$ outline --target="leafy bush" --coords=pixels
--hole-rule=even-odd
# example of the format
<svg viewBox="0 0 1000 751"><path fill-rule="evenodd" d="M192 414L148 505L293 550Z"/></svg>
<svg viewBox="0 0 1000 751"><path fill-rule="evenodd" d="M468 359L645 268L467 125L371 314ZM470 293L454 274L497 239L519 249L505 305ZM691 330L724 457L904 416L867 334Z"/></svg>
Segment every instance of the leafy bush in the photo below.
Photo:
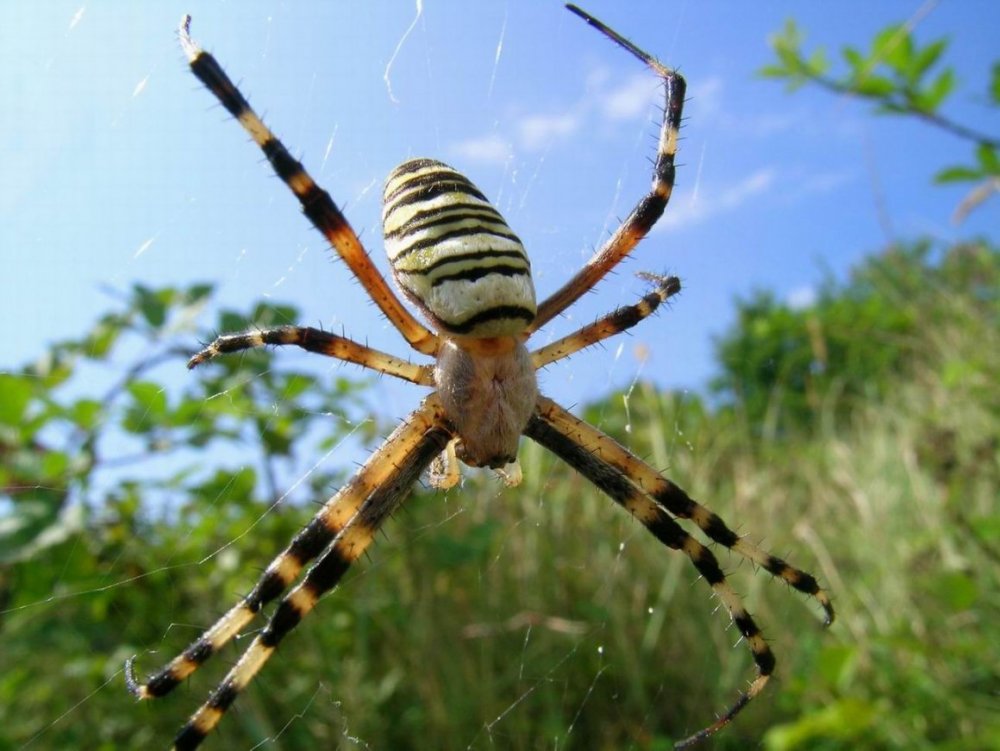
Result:
<svg viewBox="0 0 1000 751"><path fill-rule="evenodd" d="M863 264L845 285L830 285L812 312L763 307L765 328L745 316L727 339L772 353L773 374L723 356L732 403L714 408L701 398L662 393L647 385L587 407L586 416L637 450L746 533L819 575L835 596L840 620L824 633L809 602L742 565L729 573L771 638L780 666L773 686L708 746L739 749L762 742L768 749L1000 749L996 705L1000 536L996 502L1000 476L1000 329L997 325L997 253L984 245L965 245L933 257L926 247L897 250ZM123 690L121 666L135 652L141 669L153 669L189 642L243 591L310 513L293 500L323 498L347 468L339 461L313 469L315 458L350 435L370 443L379 431L361 417L366 390L346 381L283 368L266 351L220 360L179 386L164 385L183 364L178 340L208 290L137 290L79 341L58 344L35 364L2 375L3 504L0 582L5 669L0 676L0 747L122 748L165 741L245 645L236 642L169 699L136 705ZM750 661L683 556L670 553L572 471L530 443L522 448L525 483L511 491L479 473L445 496L417 491L371 556L300 628L219 729L218 747L250 747L270 737L284 748L666 747L710 719L752 675ZM807 373L826 419L810 426L813 406L786 387L793 373ZM802 363L815 342L815 316L830 356L819 373ZM260 324L287 320L295 311L274 307L253 311ZM756 410L769 414L782 431L753 430ZM226 328L246 325L226 313ZM849 336L861 320L866 336Z"/></svg>
<svg viewBox="0 0 1000 751"><path fill-rule="evenodd" d="M796 309L764 292L737 303L737 323L717 344L717 357L722 369L711 385L724 404L748 423L781 437L796 436L814 429L830 418L839 424L863 404L884 399L932 359L941 357L940 344L929 340L984 326L1000 326L1000 251L984 242L959 244L936 254L928 242L896 247L865 259L844 283L830 279L821 287L815 305ZM979 369L978 354L968 353L971 360L938 363L949 372L964 368Z"/></svg>

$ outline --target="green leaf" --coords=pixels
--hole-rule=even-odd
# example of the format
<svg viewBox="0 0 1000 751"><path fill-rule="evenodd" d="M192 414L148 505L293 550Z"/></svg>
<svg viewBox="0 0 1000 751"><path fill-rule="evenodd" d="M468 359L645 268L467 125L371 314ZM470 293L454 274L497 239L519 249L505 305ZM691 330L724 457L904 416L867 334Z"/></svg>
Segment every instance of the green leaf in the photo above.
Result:
<svg viewBox="0 0 1000 751"><path fill-rule="evenodd" d="M268 422L260 431L260 439L270 455L288 456L296 433L292 429L290 421L271 418Z"/></svg>
<svg viewBox="0 0 1000 751"><path fill-rule="evenodd" d="M11 425L17 425L22 419L31 400L33 390L32 385L25 377L5 373L0 375L0 423Z"/></svg>
<svg viewBox="0 0 1000 751"><path fill-rule="evenodd" d="M873 75L869 75L852 82L852 88L858 93L866 96L875 97L882 97L894 93L897 89L896 83L890 79L881 76Z"/></svg>
<svg viewBox="0 0 1000 751"><path fill-rule="evenodd" d="M249 324L246 317L232 310L224 310L219 312L218 333L235 333L247 330Z"/></svg>
<svg viewBox="0 0 1000 751"><path fill-rule="evenodd" d="M770 65L766 65L758 69L757 73L760 77L778 79L789 77L789 72L786 67L779 65L772 64Z"/></svg>
<svg viewBox="0 0 1000 751"><path fill-rule="evenodd" d="M802 69L802 62L800 50L802 42L802 36L793 19L787 19L783 30L772 35L770 39L771 44L780 62L784 64L785 68L789 74L800 74Z"/></svg>
<svg viewBox="0 0 1000 751"><path fill-rule="evenodd" d="M150 414L161 416L166 413L167 403L166 393L162 385L154 382L136 381L129 384L127 389L141 406Z"/></svg>
<svg viewBox="0 0 1000 751"><path fill-rule="evenodd" d="M942 184L972 181L981 179L983 175L981 171L962 166L952 166L939 171L934 178L935 183Z"/></svg>
<svg viewBox="0 0 1000 751"><path fill-rule="evenodd" d="M809 74L816 77L822 76L829 70L829 62L824 48L818 46L809 57L807 65Z"/></svg>
<svg viewBox="0 0 1000 751"><path fill-rule="evenodd" d="M945 98L953 91L955 84L954 70L949 67L942 71L928 88L921 91L915 100L915 104L923 111L930 112L936 111Z"/></svg>
<svg viewBox="0 0 1000 751"><path fill-rule="evenodd" d="M163 290L152 290L142 285L135 285L134 289L135 303L139 311L149 324L155 328L159 328L165 323L168 307L167 302L172 296L172 290L168 288Z"/></svg>
<svg viewBox="0 0 1000 751"><path fill-rule="evenodd" d="M1000 175L1000 158L998 156L996 147L986 144L980 144L976 151L977 159L982 171L986 175Z"/></svg>
<svg viewBox="0 0 1000 751"><path fill-rule="evenodd" d="M907 71L907 78L912 85L916 85L919 80L927 70L935 64L940 58L948 44L948 39L941 39L931 43L916 53L911 59L910 66Z"/></svg>
<svg viewBox="0 0 1000 751"><path fill-rule="evenodd" d="M121 426L132 433L148 433L155 427L162 423L167 411L167 397L163 386L154 382L137 381L129 384L127 389L134 399L134 403L129 406Z"/></svg>
<svg viewBox="0 0 1000 751"><path fill-rule="evenodd" d="M994 104L1000 104L1000 62L995 62L992 69L992 75L989 87L990 98Z"/></svg>
<svg viewBox="0 0 1000 751"><path fill-rule="evenodd" d="M121 324L116 318L106 317L89 333L84 345L84 354L91 359L104 359L122 332Z"/></svg>
<svg viewBox="0 0 1000 751"><path fill-rule="evenodd" d="M262 327L268 327L278 325L285 325L294 324L298 316L298 310L294 306L284 305L279 305L268 303L260 303L255 307L251 317L255 324Z"/></svg>
<svg viewBox="0 0 1000 751"><path fill-rule="evenodd" d="M842 49L841 52L845 60L852 69L855 76L860 75L867 65L867 60L856 48L848 46Z"/></svg>
<svg viewBox="0 0 1000 751"><path fill-rule="evenodd" d="M789 751L812 748L819 739L833 739L848 740L860 736L873 724L879 713L876 705L859 699L849 698L828 705L816 711L804 715L795 722L773 727L764 735L764 746L769 751Z"/></svg>
<svg viewBox="0 0 1000 751"><path fill-rule="evenodd" d="M317 388L317 382L315 378L309 375L300 373L288 373L281 392L281 396L283 400L289 400L294 399L312 389Z"/></svg>
<svg viewBox="0 0 1000 751"><path fill-rule="evenodd" d="M70 457L63 452L49 450L44 452L40 465L41 474L43 478L48 478L50 482L62 483L66 481L65 476L70 464Z"/></svg>
<svg viewBox="0 0 1000 751"><path fill-rule="evenodd" d="M873 40L872 51L872 58L878 62L883 62L900 74L904 74L911 65L911 58L913 50L912 39L909 33L902 24L894 24L880 31Z"/></svg>
<svg viewBox="0 0 1000 751"><path fill-rule="evenodd" d="M102 406L101 402L95 399L84 398L76 401L72 405L69 412L70 416L74 423L85 430L92 430L98 425L102 410Z"/></svg>
<svg viewBox="0 0 1000 751"><path fill-rule="evenodd" d="M214 285L210 283L192 284L186 291L186 296L190 304L198 303L211 296L214 290Z"/></svg>

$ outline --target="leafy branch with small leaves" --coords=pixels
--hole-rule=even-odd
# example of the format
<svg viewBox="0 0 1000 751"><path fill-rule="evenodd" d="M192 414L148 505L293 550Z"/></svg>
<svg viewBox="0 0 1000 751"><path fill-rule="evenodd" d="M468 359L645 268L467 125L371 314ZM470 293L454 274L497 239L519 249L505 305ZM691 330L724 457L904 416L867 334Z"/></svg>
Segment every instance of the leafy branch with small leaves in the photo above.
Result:
<svg viewBox="0 0 1000 751"><path fill-rule="evenodd" d="M921 46L914 38L910 24L892 24L876 34L866 52L847 45L840 52L846 70L837 74L831 73L832 66L824 48L818 47L810 53L804 50L804 35L793 20L789 19L782 30L773 35L770 41L778 60L758 70L763 77L784 80L792 91L811 83L839 95L857 96L873 102L876 113L910 116L974 144L971 163L945 166L934 177L936 183L972 182L977 183L955 211L955 220L960 221L971 211L1000 190L1000 138L967 124L958 122L944 113L944 106L955 91L958 80L954 67L942 62L950 41L944 37ZM1000 60L992 64L990 80L984 101L992 108L1000 107Z"/></svg>

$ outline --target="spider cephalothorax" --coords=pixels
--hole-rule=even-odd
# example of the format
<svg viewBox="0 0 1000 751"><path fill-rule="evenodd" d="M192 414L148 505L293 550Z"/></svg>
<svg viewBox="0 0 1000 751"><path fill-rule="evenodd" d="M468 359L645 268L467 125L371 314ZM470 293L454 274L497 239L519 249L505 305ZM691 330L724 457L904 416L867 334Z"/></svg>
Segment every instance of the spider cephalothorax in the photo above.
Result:
<svg viewBox="0 0 1000 751"><path fill-rule="evenodd" d="M524 345L532 334L573 303L627 256L662 214L670 197L685 88L683 78L583 11L570 4L569 9L649 66L664 81L665 105L651 188L602 248L562 287L537 304L528 259L520 240L472 182L448 166L430 159L407 160L388 176L384 198L384 230L393 276L403 294L425 314L430 330L409 312L374 266L342 212L262 122L213 57L191 42L185 17L179 35L193 72L250 134L315 224L390 322L416 351L434 358L434 364L415 364L318 329L292 326L221 336L190 360L190 368L221 354L267 345L295 345L434 389L267 567L254 588L190 646L142 684L134 676L130 659L125 675L131 692L142 699L164 696L242 631L268 603L281 598L274 613L221 683L175 737L175 748L192 749L201 743L287 635L368 548L381 524L402 502L419 476L433 464L431 483L444 488L457 482L456 458L469 465L494 468L512 486L519 481L515 452L522 434L557 454L636 518L666 547L681 551L713 589L749 646L758 674L745 692L711 725L676 745L685 746L704 738L728 723L765 685L774 668L774 657L755 622L728 583L714 554L676 522L689 519L707 537L820 601L829 624L834 614L829 598L813 577L741 538L719 517L621 445L539 393L535 373L540 368L634 326L681 288L676 278L643 274L653 287L643 298L533 352Z"/></svg>

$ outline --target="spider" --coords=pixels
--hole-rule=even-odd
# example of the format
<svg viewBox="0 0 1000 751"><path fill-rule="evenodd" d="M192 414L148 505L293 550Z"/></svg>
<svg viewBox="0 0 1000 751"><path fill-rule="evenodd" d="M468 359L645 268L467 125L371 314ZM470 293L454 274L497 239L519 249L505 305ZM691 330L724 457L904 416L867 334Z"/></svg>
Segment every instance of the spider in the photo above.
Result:
<svg viewBox="0 0 1000 751"><path fill-rule="evenodd" d="M136 679L131 658L126 665L127 688L140 700L165 696L215 654L298 579L309 562L315 560L215 690L175 736L175 749L197 748L286 637L370 545L381 524L399 506L426 469L433 486L446 489L458 482L458 463L494 469L511 486L521 479L516 457L520 436L527 436L560 457L641 522L665 547L681 551L710 585L749 646L758 675L715 722L677 744L678 749L700 741L726 725L767 683L776 661L762 633L728 582L713 552L679 526L677 519L690 520L708 537L820 602L828 625L835 617L831 601L816 579L740 537L723 520L617 442L539 393L535 371L638 324L681 288L678 278L641 274L652 286L645 296L548 345L529 352L524 342L588 291L632 251L663 213L672 191L686 81L678 74L578 7L567 8L651 68L664 83L665 101L651 188L602 248L562 287L537 305L528 258L517 236L472 182L451 167L432 159L411 159L388 176L382 201L385 242L395 284L431 325L429 329L412 315L376 269L342 212L261 120L213 57L190 38L190 16L184 17L178 34L193 73L243 126L302 205L304 213L329 242L386 317L415 351L434 358L434 364L415 364L316 328L291 326L220 336L188 361L191 368L222 354L271 345L293 345L434 389L267 567L252 590L180 654L143 683Z"/></svg>

